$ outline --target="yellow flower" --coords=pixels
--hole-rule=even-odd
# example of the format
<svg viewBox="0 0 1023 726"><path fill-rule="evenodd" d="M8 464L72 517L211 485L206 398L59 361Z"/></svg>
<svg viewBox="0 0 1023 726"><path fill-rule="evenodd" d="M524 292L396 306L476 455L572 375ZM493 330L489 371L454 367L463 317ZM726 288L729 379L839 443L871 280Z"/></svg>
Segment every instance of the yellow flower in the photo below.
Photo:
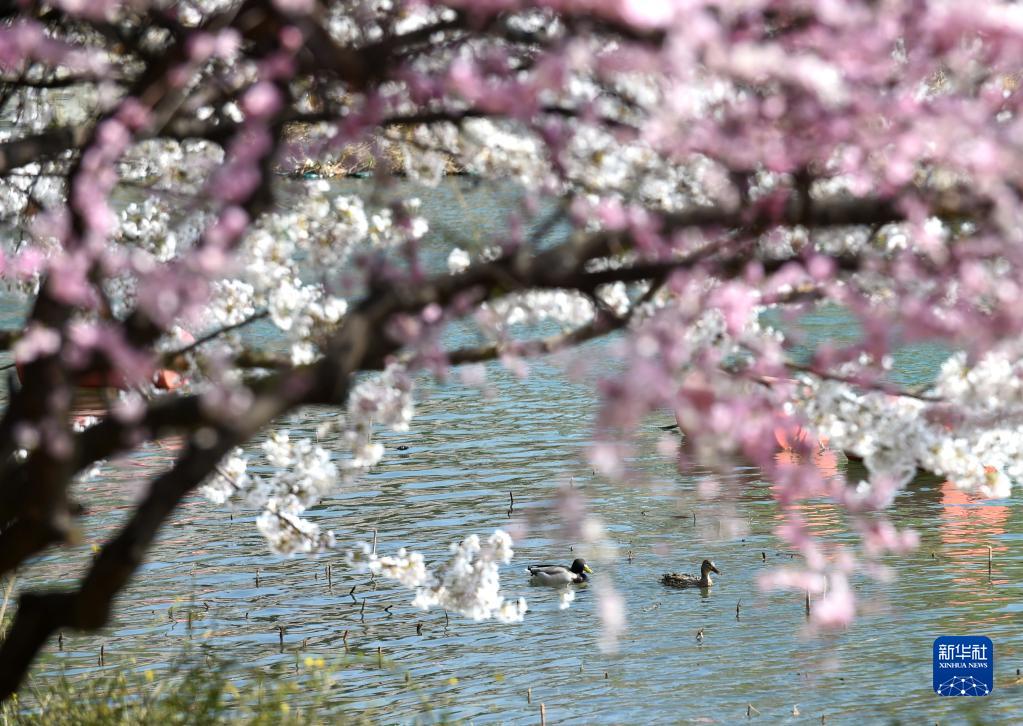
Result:
<svg viewBox="0 0 1023 726"><path fill-rule="evenodd" d="M282 713L286 714L290 712L290 707L287 703L283 702L280 705L280 709Z"/></svg>
<svg viewBox="0 0 1023 726"><path fill-rule="evenodd" d="M447 680L447 684L453 686L458 684L460 680L456 677L452 677Z"/></svg>
<svg viewBox="0 0 1023 726"><path fill-rule="evenodd" d="M153 682L155 677L154 672L150 669L146 669L144 673L145 680L149 683Z"/></svg>

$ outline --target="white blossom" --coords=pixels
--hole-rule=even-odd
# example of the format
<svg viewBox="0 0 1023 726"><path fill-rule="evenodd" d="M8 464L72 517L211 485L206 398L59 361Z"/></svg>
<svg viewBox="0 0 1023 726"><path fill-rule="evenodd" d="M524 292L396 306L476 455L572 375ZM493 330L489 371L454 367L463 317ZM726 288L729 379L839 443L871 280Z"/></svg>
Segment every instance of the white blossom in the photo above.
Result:
<svg viewBox="0 0 1023 726"><path fill-rule="evenodd" d="M446 562L431 570L426 565L422 555L401 549L394 557L378 557L366 543L348 553L347 560L356 570L395 580L408 588L417 591L412 604L424 610L437 607L458 612L475 620L485 620L493 618L506 623L521 621L528 608L524 599L506 600L500 593L499 565L509 563L513 557L512 540L503 530L496 530L484 543L476 534L450 546L451 556Z"/></svg>
<svg viewBox="0 0 1023 726"><path fill-rule="evenodd" d="M335 489L339 480L337 468L328 451L308 439L292 441L287 431L272 431L261 448L273 472L267 476L248 471L247 461L238 448L227 456L210 479L199 491L214 504L226 504L237 496L245 506L263 509L257 520L258 529L267 539L272 550L280 554L294 554L300 552L319 551L327 547L333 534L321 533L318 526L301 518L301 514Z"/></svg>
<svg viewBox="0 0 1023 726"><path fill-rule="evenodd" d="M267 540L272 550L281 554L293 554L317 552L333 548L335 542L333 532L322 533L317 524L304 519L291 512L278 510L272 501L267 508L257 519L257 527Z"/></svg>
<svg viewBox="0 0 1023 726"><path fill-rule="evenodd" d="M349 482L376 465L384 455L384 446L373 440L374 425L383 425L397 431L407 430L414 411L412 380L401 365L392 364L382 373L359 382L350 393L346 416L318 428L317 435L322 438L340 426L341 435L338 440L346 445L349 455L335 462L329 451L311 439L294 440L286 429L270 431L261 448L271 474L258 474L250 470L241 451L237 449L227 456L200 491L208 499L218 505L233 502L263 510L258 519L259 528L274 551L283 554L322 550L332 534L322 534L317 526L301 518L302 513L333 492L343 482ZM303 535L309 535L309 541L302 542Z"/></svg>
<svg viewBox="0 0 1023 726"><path fill-rule="evenodd" d="M247 471L247 462L240 448L236 448L221 462L212 478L200 488L199 492L214 504L221 505L228 501L236 494L244 491L250 486L250 481Z"/></svg>
<svg viewBox="0 0 1023 726"><path fill-rule="evenodd" d="M808 377L799 407L817 434L829 438L831 446L862 457L873 481L879 477L891 479L897 488L911 480L918 468L949 478L960 488L995 498L1010 496L1012 482L1023 481L1023 391L1019 375L1023 370L1023 361L1014 362L1003 352L995 351L982 358L973 368L967 368L964 354L955 354L946 361L931 389L935 402L876 391L863 391L850 384Z"/></svg>
<svg viewBox="0 0 1023 726"><path fill-rule="evenodd" d="M455 274L465 271L469 266L471 261L468 252L456 246L450 253L447 259L447 266L450 273Z"/></svg>

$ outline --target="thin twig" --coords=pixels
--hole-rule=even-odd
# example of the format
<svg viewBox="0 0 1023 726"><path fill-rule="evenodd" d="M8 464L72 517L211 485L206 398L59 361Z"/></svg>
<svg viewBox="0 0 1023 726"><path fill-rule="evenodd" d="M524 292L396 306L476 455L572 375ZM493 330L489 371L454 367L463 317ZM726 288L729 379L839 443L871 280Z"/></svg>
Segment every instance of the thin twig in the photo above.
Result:
<svg viewBox="0 0 1023 726"><path fill-rule="evenodd" d="M206 334L189 344L176 350L164 353L162 359L165 364L172 362L173 360L194 350L204 344L220 336L241 328L268 316L269 311L265 309L256 312L244 320L228 325L222 327Z"/></svg>

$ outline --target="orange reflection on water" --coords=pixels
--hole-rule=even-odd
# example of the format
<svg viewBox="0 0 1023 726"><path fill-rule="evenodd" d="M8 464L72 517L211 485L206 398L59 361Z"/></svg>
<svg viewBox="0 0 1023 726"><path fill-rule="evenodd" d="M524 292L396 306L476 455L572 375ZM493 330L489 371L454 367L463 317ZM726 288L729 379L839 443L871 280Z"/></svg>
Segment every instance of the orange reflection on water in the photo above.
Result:
<svg viewBox="0 0 1023 726"><path fill-rule="evenodd" d="M810 461L825 479L838 475L838 457L835 451L825 448L819 448L812 456ZM789 449L784 449L775 454L775 461L780 465L801 465L805 458Z"/></svg>
<svg viewBox="0 0 1023 726"><path fill-rule="evenodd" d="M1005 534L1011 507L986 501L961 490L952 481L944 481L941 486L941 515L940 536L945 549L945 558L955 564L953 582L962 585L970 585L975 587L971 601L992 602L1005 600L994 596L994 592L986 593L988 584L1005 584L1008 580L995 578L999 553L1007 552L1007 547L1000 543L1000 535ZM993 556L993 566L990 580L986 564L990 545Z"/></svg>

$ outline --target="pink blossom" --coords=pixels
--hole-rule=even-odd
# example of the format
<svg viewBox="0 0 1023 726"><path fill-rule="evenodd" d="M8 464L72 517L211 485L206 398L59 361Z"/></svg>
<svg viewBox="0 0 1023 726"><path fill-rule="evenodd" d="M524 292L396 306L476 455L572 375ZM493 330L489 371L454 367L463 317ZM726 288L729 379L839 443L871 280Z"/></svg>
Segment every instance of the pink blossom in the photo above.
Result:
<svg viewBox="0 0 1023 726"><path fill-rule="evenodd" d="M596 211L598 217L606 229L613 230L620 230L625 228L627 221L627 216L619 200L614 198L601 200Z"/></svg>
<svg viewBox="0 0 1023 726"><path fill-rule="evenodd" d="M203 63L215 53L216 47L216 39L212 34L205 32L197 32L190 35L187 42L187 51L190 58L197 63Z"/></svg>
<svg viewBox="0 0 1023 726"><path fill-rule="evenodd" d="M710 298L710 306L719 309L724 317L728 332L733 335L737 334L748 324L757 304L757 296L747 287L739 283L729 283L714 291Z"/></svg>
<svg viewBox="0 0 1023 726"><path fill-rule="evenodd" d="M459 376L463 385L476 388L482 388L487 382L486 369L481 363L459 367Z"/></svg>
<svg viewBox="0 0 1023 726"><path fill-rule="evenodd" d="M52 295L58 300L75 306L90 307L97 301L97 295L92 283L88 277L91 264L91 258L84 254L55 258L49 265L47 285Z"/></svg>
<svg viewBox="0 0 1023 726"><path fill-rule="evenodd" d="M54 66L63 66L73 71L79 71L100 73L105 72L109 65L102 53L87 47L61 41L47 35L42 26L35 21L20 18L7 27L0 27L0 69L17 70L25 61L33 59ZM106 6L106 2L98 3L97 6Z"/></svg>
<svg viewBox="0 0 1023 726"><path fill-rule="evenodd" d="M114 17L121 4L120 0L56 0L56 4L71 15L75 15L95 20L109 20Z"/></svg>
<svg viewBox="0 0 1023 726"><path fill-rule="evenodd" d="M671 23L675 16L675 0L660 0L656 1L644 0L618 0L618 11L621 17L625 22L637 27L645 29L661 28Z"/></svg>
<svg viewBox="0 0 1023 726"><path fill-rule="evenodd" d="M505 368L518 378L526 378L529 373L529 366L522 357L508 353L501 355L501 361Z"/></svg>
<svg viewBox="0 0 1023 726"><path fill-rule="evenodd" d="M51 355L59 350L61 342L60 334L51 328L37 324L31 324L15 343L12 351L14 358L18 363L27 364L40 357Z"/></svg>
<svg viewBox="0 0 1023 726"><path fill-rule="evenodd" d="M315 7L315 0L274 0L273 4L282 12L291 15L306 15L312 12Z"/></svg>
<svg viewBox="0 0 1023 726"><path fill-rule="evenodd" d="M760 575L758 579L760 587L765 590L786 589L816 594L824 592L828 579L820 573L788 568L775 568Z"/></svg>
<svg viewBox="0 0 1023 726"><path fill-rule="evenodd" d="M131 131L137 131L143 128L150 122L151 114L150 109L136 99L132 98L128 98L121 105L118 110L118 117L123 124Z"/></svg>
<svg viewBox="0 0 1023 726"><path fill-rule="evenodd" d="M623 449L621 445L608 442L594 444L588 452L587 459L596 471L609 478L619 478L624 474L625 468L623 460Z"/></svg>
<svg viewBox="0 0 1023 726"><path fill-rule="evenodd" d="M601 623L600 644L601 650L607 653L615 653L618 649L618 643L626 628L626 611L624 598L607 578L602 578L597 584L597 610Z"/></svg>
<svg viewBox="0 0 1023 726"><path fill-rule="evenodd" d="M807 263L807 270L812 278L817 282L821 282L830 279L834 273L835 269L835 264L833 259L823 255L813 255Z"/></svg>
<svg viewBox="0 0 1023 726"><path fill-rule="evenodd" d="M215 54L222 59L229 59L233 57L238 53L242 40L241 35L237 29L233 28L225 28L216 34L215 50Z"/></svg>
<svg viewBox="0 0 1023 726"><path fill-rule="evenodd" d="M459 58L451 64L448 74L448 82L451 89L467 100L475 100L482 94L483 83L473 62L466 58Z"/></svg>
<svg viewBox="0 0 1023 726"><path fill-rule="evenodd" d="M46 257L43 251L33 246L29 246L18 252L14 257L11 266L12 271L16 276L24 278L33 276L39 273L43 267L46 261Z"/></svg>
<svg viewBox="0 0 1023 726"><path fill-rule="evenodd" d="M76 322L69 328L69 338L70 344L64 355L65 361L73 368L85 368L97 358L106 361L114 372L114 378L137 384L147 382L152 372L152 357L149 353L136 349L125 340L122 330L116 326L106 323Z"/></svg>
<svg viewBox="0 0 1023 726"><path fill-rule="evenodd" d="M845 576L839 573L833 573L828 579L828 588L824 596L811 605L811 622L818 627L829 629L848 627L854 619L856 610L856 600Z"/></svg>
<svg viewBox="0 0 1023 726"><path fill-rule="evenodd" d="M249 223L249 215L242 207L235 205L228 205L221 213L217 221L207 232L206 241L214 247L225 248L234 244L241 236L247 228Z"/></svg>
<svg viewBox="0 0 1023 726"><path fill-rule="evenodd" d="M438 304L430 304L423 309L421 316L424 322L431 325L438 323L443 318L443 309Z"/></svg>
<svg viewBox="0 0 1023 726"><path fill-rule="evenodd" d="M113 406L113 415L119 420L125 423L138 423L145 414L146 408L144 399L140 396L132 392L126 395L122 395Z"/></svg>
<svg viewBox="0 0 1023 726"><path fill-rule="evenodd" d="M888 520L881 520L862 524L862 529L865 547L870 554L877 555L889 552L904 554L914 550L919 544L919 535L913 530L898 531Z"/></svg>
<svg viewBox="0 0 1023 726"><path fill-rule="evenodd" d="M260 81L247 90L242 99L242 107L248 117L259 119L266 118L280 111L282 99L280 92L273 83L266 81Z"/></svg>
<svg viewBox="0 0 1023 726"><path fill-rule="evenodd" d="M294 26L286 26L280 30L279 37L281 45L288 53L293 53L299 50L304 39L303 32ZM241 41L239 37L235 42L235 47ZM228 55L234 55L234 47Z"/></svg>

